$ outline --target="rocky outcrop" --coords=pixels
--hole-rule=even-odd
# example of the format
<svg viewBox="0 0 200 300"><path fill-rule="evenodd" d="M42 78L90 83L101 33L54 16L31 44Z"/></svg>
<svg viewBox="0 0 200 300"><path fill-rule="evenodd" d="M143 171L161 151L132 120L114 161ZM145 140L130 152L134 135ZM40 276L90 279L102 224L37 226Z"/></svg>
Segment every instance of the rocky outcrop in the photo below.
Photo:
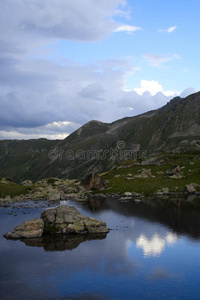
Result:
<svg viewBox="0 0 200 300"><path fill-rule="evenodd" d="M94 219L95 218L87 217L83 216L75 207L70 207L66 205L62 206L60 206L56 208L46 210L42 212L41 217L44 221L44 232L46 233L51 232L55 232L65 234L74 233L78 234L83 233L103 233L108 232L108 229L105 222Z"/></svg>
<svg viewBox="0 0 200 300"><path fill-rule="evenodd" d="M43 211L41 215L41 219L35 219L27 221L19 225L14 229L12 233L6 233L3 237L14 239L22 239L40 237L44 234L50 234L54 233L59 234L91 234L108 233L108 229L105 222L90 217L86 217L81 214L75 207L71 207L66 205L61 206Z"/></svg>
<svg viewBox="0 0 200 300"><path fill-rule="evenodd" d="M104 189L105 187L104 181L101 178L98 174L92 173L88 175L81 181L81 182L83 186L87 189Z"/></svg>

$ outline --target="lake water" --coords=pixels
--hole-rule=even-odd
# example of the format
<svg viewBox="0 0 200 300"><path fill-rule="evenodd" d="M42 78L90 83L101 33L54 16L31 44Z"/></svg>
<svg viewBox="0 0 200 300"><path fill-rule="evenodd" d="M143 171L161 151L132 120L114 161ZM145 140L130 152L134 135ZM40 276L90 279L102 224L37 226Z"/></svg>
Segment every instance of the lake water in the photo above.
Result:
<svg viewBox="0 0 200 300"><path fill-rule="evenodd" d="M0 208L0 299L87 299L168 299L200 299L200 212L193 209L182 209L182 205L164 205L136 203L132 200L123 203L117 199L111 198L107 200L95 203L90 207L84 204L67 201L68 205L76 206L82 214L106 221L111 231L101 239L92 240L88 237L76 238L52 238L44 240L39 239L26 244L20 241L5 240L2 235L7 232L13 230L15 226L25 220L39 217L43 209L38 207L22 209L12 208Z"/></svg>

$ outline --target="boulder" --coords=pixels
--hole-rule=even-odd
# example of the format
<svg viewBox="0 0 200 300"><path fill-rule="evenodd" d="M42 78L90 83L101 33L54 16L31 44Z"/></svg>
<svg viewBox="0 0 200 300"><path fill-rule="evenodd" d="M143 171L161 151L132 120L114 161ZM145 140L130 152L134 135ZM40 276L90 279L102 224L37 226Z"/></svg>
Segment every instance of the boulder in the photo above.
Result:
<svg viewBox="0 0 200 300"><path fill-rule="evenodd" d="M131 192L125 192L123 196L128 197L132 197L133 196Z"/></svg>
<svg viewBox="0 0 200 300"><path fill-rule="evenodd" d="M193 185L191 184L187 185L184 187L184 193L189 194L195 194L196 192L196 191Z"/></svg>
<svg viewBox="0 0 200 300"><path fill-rule="evenodd" d="M169 193L169 188L168 187L164 187L155 192L155 195L158 196L168 195Z"/></svg>
<svg viewBox="0 0 200 300"><path fill-rule="evenodd" d="M142 178L148 178L152 177L151 170L152 169L142 169L142 170L141 174Z"/></svg>
<svg viewBox="0 0 200 300"><path fill-rule="evenodd" d="M46 210L42 212L41 217L44 222L44 232L49 233L53 232L67 234L72 233L76 233L80 234L85 233L104 233L109 232L105 222L97 220L93 218L84 216L74 207L72 207L65 205L64 206L60 206L56 208Z"/></svg>
<svg viewBox="0 0 200 300"><path fill-rule="evenodd" d="M176 165L174 166L170 169L167 171L167 173L169 176L173 176L174 175L179 174L181 169L180 166Z"/></svg>
<svg viewBox="0 0 200 300"><path fill-rule="evenodd" d="M41 219L33 219L24 222L17 226L15 228L12 233L6 233L4 236L4 237L13 239L26 238L41 237L43 233L44 221Z"/></svg>
<svg viewBox="0 0 200 300"><path fill-rule="evenodd" d="M104 182L98 174L92 173L88 175L81 181L81 184L87 189L104 189L105 185L104 186Z"/></svg>

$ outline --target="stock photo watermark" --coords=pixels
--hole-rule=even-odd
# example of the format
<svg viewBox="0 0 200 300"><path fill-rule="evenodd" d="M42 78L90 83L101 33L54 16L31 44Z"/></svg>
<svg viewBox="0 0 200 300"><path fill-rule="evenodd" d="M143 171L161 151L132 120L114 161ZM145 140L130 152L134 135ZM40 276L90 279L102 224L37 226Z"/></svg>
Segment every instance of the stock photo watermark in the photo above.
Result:
<svg viewBox="0 0 200 300"><path fill-rule="evenodd" d="M57 146L48 153L48 156L51 161L60 160L66 159L71 161L76 160L106 160L104 159L115 160L117 159L122 160L131 160L144 159L147 155L147 151L145 150L138 150L140 149L140 145L134 145L135 150L127 149L126 150L127 146L124 141L119 141L116 146L115 148L112 148L104 150L101 149L97 150L93 149L87 150L81 150L81 149L74 151L76 150L68 149L69 150L59 149Z"/></svg>

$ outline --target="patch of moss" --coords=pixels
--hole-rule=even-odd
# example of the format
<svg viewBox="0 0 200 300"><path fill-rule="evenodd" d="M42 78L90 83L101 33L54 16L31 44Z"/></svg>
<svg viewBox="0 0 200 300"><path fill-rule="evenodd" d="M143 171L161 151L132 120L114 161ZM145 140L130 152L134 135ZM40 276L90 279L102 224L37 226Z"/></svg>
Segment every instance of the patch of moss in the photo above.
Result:
<svg viewBox="0 0 200 300"><path fill-rule="evenodd" d="M15 184L15 183L10 182L8 183L0 183L0 198L4 198L8 195L12 198L16 196L24 195L29 193L32 189L31 187L27 187L19 184Z"/></svg>
<svg viewBox="0 0 200 300"><path fill-rule="evenodd" d="M48 234L55 233L59 231L59 228L58 228L53 225L49 226L48 226L44 228L44 231L43 229L44 234Z"/></svg>

